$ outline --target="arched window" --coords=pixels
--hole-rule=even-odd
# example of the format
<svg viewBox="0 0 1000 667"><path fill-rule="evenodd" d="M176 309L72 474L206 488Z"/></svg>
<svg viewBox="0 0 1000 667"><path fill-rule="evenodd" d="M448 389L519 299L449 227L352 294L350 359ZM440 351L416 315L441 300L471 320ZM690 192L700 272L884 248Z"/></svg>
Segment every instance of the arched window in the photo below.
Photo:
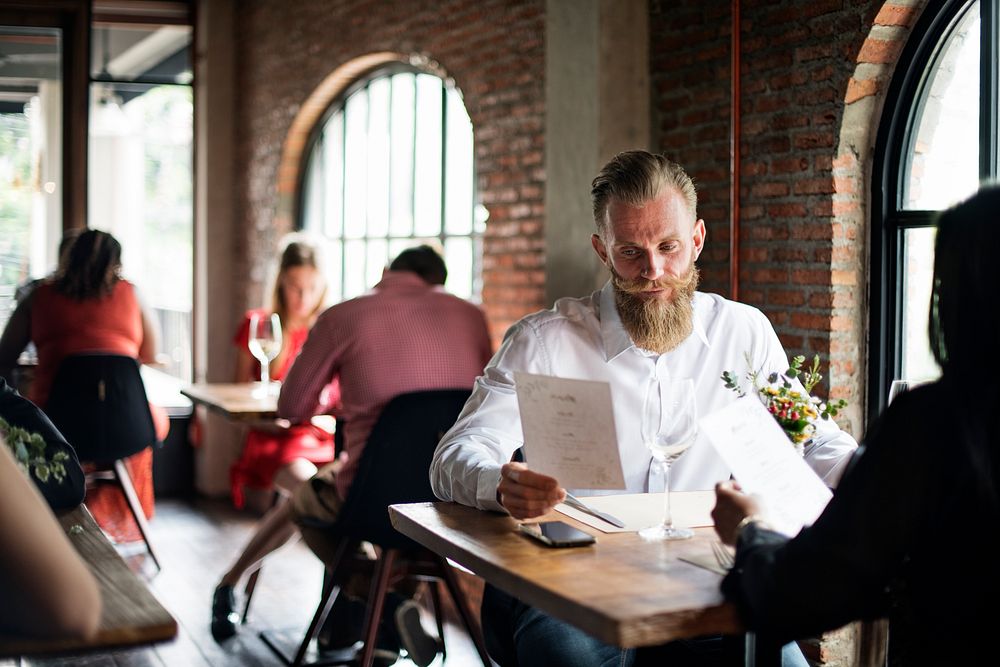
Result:
<svg viewBox="0 0 1000 667"><path fill-rule="evenodd" d="M481 289L481 240L485 217L477 199L472 125L459 91L446 79L402 65L393 65L355 84L334 102L313 133L307 149L298 209L300 228L325 239L331 299L337 301L357 296L377 283L387 262L405 248L428 241L442 249L449 271L447 289L460 296L478 300Z"/></svg>
<svg viewBox="0 0 1000 667"><path fill-rule="evenodd" d="M869 417L875 417L883 409L892 379L928 380L940 374L929 350L927 328L932 276L936 213L974 193L982 183L996 181L998 136L998 0L946 0L940 4L929 3L907 42L888 92L876 146L873 176L869 394Z"/></svg>

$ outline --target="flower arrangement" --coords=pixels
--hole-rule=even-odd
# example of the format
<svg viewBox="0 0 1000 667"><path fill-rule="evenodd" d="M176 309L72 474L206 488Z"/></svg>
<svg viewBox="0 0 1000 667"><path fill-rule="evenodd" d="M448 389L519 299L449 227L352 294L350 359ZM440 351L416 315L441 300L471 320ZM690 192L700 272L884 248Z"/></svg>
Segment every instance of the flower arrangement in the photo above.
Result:
<svg viewBox="0 0 1000 667"><path fill-rule="evenodd" d="M842 399L826 403L810 395L812 390L823 377L819 372L819 355L815 356L811 367L804 369L805 356L794 356L786 373L771 373L763 383L760 369L755 370L748 353L746 357L748 369L745 378L750 381L754 392L784 431L798 451L802 452L805 444L815 432L817 419L827 420L839 413L848 403ZM721 377L727 388L736 392L741 397L747 394L738 375L726 370ZM805 392L795 388L791 381L798 378Z"/></svg>
<svg viewBox="0 0 1000 667"><path fill-rule="evenodd" d="M46 443L40 435L10 424L0 417L0 437L4 440L11 451L19 467L27 474L33 472L36 478L43 483L48 481L50 477L60 484L65 479L66 473L64 462L69 459L68 453L62 451L55 453L50 460L46 458L45 453Z"/></svg>

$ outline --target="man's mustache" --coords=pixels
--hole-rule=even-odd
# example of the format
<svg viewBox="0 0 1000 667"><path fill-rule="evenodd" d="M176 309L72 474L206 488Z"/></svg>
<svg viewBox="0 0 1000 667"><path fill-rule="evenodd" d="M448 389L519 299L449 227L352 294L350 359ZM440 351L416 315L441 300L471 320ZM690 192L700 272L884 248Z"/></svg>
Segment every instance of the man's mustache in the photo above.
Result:
<svg viewBox="0 0 1000 667"><path fill-rule="evenodd" d="M687 286L691 279L693 271L690 271L682 277L664 276L658 280L650 280L641 278L633 279L627 279L619 275L614 276L616 285L620 290L629 294L637 294L657 289L678 290Z"/></svg>

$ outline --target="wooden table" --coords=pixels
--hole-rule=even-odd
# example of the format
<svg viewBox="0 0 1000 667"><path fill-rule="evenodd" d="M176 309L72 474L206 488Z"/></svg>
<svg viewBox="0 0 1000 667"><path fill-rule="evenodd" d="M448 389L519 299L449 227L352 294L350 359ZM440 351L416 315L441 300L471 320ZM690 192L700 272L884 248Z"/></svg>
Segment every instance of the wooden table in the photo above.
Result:
<svg viewBox="0 0 1000 667"><path fill-rule="evenodd" d="M97 525L89 511L82 505L74 510L60 516L59 521L70 540L97 580L102 600L102 615L97 635L89 641L75 640L27 640L0 636L0 656L16 656L101 650L116 647L144 645L170 640L177 635L177 622L153 595L147 586L129 568Z"/></svg>
<svg viewBox="0 0 1000 667"><path fill-rule="evenodd" d="M464 566L498 588L551 615L564 620L607 643L626 648L655 645L678 639L710 634L743 633L734 607L724 601L719 589L722 576L678 559L682 556L711 554L710 542L716 539L713 528L696 529L694 538L685 541L645 542L635 533L605 534L560 514L552 516L597 536L597 544L591 547L551 549L518 534L517 521L506 515L488 513L454 503L424 503L389 506L390 516L394 527L420 544Z"/></svg>
<svg viewBox="0 0 1000 667"><path fill-rule="evenodd" d="M254 390L259 388L258 383L195 383L181 389L181 393L197 404L203 405L235 421L274 420L277 415L277 394L260 397L254 396Z"/></svg>

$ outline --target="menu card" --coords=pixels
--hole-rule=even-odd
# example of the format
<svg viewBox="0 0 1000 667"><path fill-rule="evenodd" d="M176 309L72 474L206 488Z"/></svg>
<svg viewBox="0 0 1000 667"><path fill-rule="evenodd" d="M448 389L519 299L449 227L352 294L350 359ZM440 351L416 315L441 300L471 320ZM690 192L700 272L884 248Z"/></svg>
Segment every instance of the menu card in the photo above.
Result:
<svg viewBox="0 0 1000 667"><path fill-rule="evenodd" d="M793 536L804 526L813 523L821 513L832 496L831 492L791 445L787 436L763 405L753 397L745 396L726 407L702 418L699 422L700 428L729 467L744 492L756 496L762 504L766 518L780 532Z"/></svg>
<svg viewBox="0 0 1000 667"><path fill-rule="evenodd" d="M603 382L567 379L516 372L514 376L524 440L524 458L532 470L556 478L562 487L574 489L623 489L625 485L617 441L609 383Z"/></svg>

